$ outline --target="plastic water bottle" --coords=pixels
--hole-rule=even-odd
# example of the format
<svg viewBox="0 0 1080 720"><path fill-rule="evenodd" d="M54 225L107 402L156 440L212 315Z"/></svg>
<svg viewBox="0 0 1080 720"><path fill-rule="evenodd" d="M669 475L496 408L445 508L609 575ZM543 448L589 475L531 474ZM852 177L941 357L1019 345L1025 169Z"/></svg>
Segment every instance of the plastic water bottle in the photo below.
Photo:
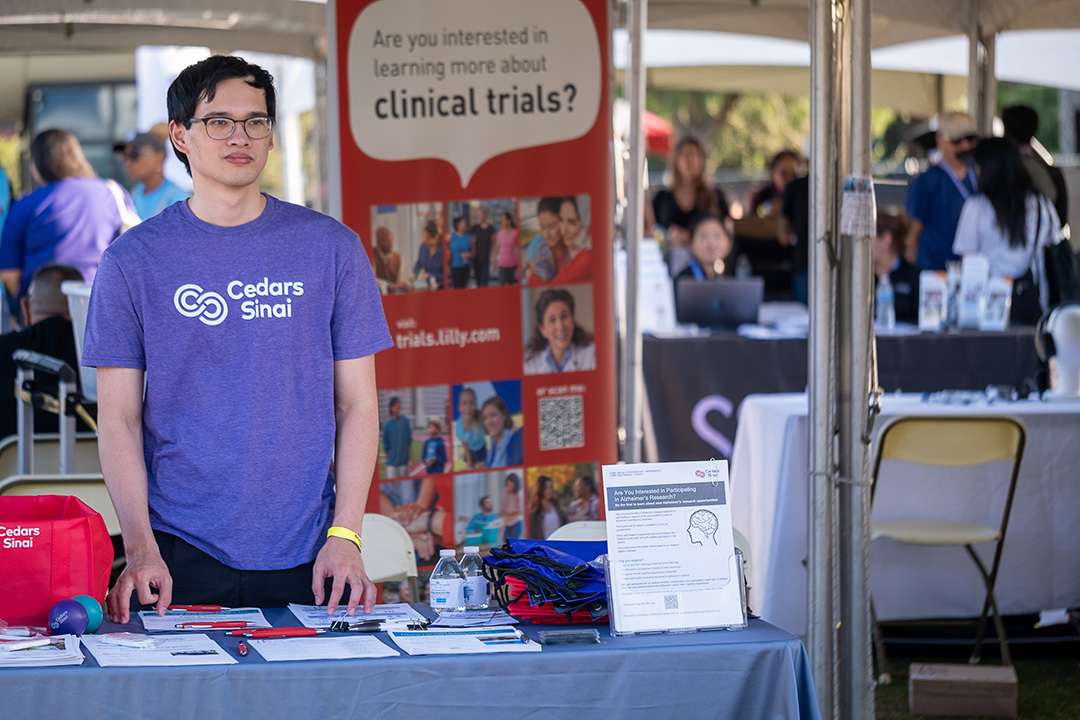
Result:
<svg viewBox="0 0 1080 720"><path fill-rule="evenodd" d="M749 258L744 254L740 254L737 258L735 264L735 275L737 278L744 279L752 276L752 267Z"/></svg>
<svg viewBox="0 0 1080 720"><path fill-rule="evenodd" d="M429 603L431 608L438 611L451 610L465 610L465 574L456 559L456 551L452 548L440 550L440 559L433 571L429 583Z"/></svg>
<svg viewBox="0 0 1080 720"><path fill-rule="evenodd" d="M483 572L483 561L479 554L479 546L465 546L464 551L464 556L461 563L461 567L465 575L465 609L470 610L486 609L489 604L489 583Z"/></svg>
<svg viewBox="0 0 1080 720"><path fill-rule="evenodd" d="M880 276L876 292L875 304L876 308L876 315L875 319L876 323L890 329L895 327L896 320L895 309L895 298L894 291L887 273Z"/></svg>

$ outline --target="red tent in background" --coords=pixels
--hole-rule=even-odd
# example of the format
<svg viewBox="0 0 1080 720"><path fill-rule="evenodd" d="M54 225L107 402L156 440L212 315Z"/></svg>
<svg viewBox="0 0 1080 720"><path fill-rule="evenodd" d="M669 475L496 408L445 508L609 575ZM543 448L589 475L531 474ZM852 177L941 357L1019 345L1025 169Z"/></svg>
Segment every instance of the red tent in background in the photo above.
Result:
<svg viewBox="0 0 1080 720"><path fill-rule="evenodd" d="M663 118L646 110L643 117L643 122L646 144L646 154L651 155L657 155L666 156L671 152L674 129L672 124Z"/></svg>

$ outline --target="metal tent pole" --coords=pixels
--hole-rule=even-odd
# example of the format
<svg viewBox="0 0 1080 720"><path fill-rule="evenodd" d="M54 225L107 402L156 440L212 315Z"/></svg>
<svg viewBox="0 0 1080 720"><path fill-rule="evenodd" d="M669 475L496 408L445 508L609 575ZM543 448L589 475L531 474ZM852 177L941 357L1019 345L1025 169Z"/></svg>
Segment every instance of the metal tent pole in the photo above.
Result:
<svg viewBox="0 0 1080 720"><path fill-rule="evenodd" d="M979 23L980 0L969 0L968 36L969 44L969 65L967 83L968 111L977 126L981 131L982 99L982 67L980 50L981 38Z"/></svg>
<svg viewBox="0 0 1080 720"><path fill-rule="evenodd" d="M834 717L834 663L833 542L833 454L834 396L832 376L834 353L833 255L832 246L835 217L835 197L833 101L835 60L833 0L814 0L810 3L811 47L811 112L810 191L809 306L808 359L809 395L808 433L809 449L808 588L808 642L811 661L822 717Z"/></svg>
<svg viewBox="0 0 1080 720"><path fill-rule="evenodd" d="M626 278L626 329L621 377L624 384L625 409L624 414L625 443L623 457L627 463L640 463L641 453L642 339L638 311L640 243L644 224L644 204L643 181L645 157L644 135L642 122L645 108L645 74L643 70L643 41L647 22L648 0L627 0L629 14L630 56L627 75L633 79L627 82L628 99L630 108L630 157L627 175L628 201L625 236L627 257Z"/></svg>
<svg viewBox="0 0 1080 720"><path fill-rule="evenodd" d="M839 378L839 530L840 622L839 645L840 671L840 717L853 720L873 718L869 565L869 489L866 483L869 473L869 451L873 322L872 237L856 235L844 236L839 293L842 310L839 328L842 373ZM871 0L848 0L844 42L845 88L844 107L850 110L850 142L846 144L848 165L847 172L862 179L872 177L870 110L871 106L870 57L871 31Z"/></svg>

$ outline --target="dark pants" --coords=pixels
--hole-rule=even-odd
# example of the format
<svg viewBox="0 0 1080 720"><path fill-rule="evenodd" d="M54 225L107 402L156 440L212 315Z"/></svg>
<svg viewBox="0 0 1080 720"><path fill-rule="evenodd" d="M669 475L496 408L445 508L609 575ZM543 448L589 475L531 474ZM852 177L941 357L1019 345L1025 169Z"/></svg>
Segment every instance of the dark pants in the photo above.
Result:
<svg viewBox="0 0 1080 720"><path fill-rule="evenodd" d="M499 283L504 286L517 284L517 267L512 266L510 267L499 266Z"/></svg>
<svg viewBox="0 0 1080 720"><path fill-rule="evenodd" d="M450 267L450 274L451 288L459 289L467 287L470 269L467 265L463 267Z"/></svg>
<svg viewBox="0 0 1080 720"><path fill-rule="evenodd" d="M474 261L474 272L478 287L487 287L489 283L489 276L490 260L489 256L483 256L479 255Z"/></svg>
<svg viewBox="0 0 1080 720"><path fill-rule="evenodd" d="M284 607L291 603L315 605L312 589L312 572L314 561L289 569L266 571L245 571L229 567L180 538L164 532L153 531L163 559L169 569L173 582L172 604L209 604L227 607ZM133 593L131 610L150 610L153 606L144 606L138 603L137 595ZM329 597L332 580L327 580L324 601ZM341 602L345 602L349 592L347 588Z"/></svg>

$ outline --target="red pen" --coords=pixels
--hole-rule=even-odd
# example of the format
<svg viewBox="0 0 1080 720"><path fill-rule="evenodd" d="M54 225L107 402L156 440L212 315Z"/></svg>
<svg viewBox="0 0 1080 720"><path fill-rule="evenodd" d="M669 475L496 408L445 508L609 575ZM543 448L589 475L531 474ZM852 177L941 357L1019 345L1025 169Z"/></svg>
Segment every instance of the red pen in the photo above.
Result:
<svg viewBox="0 0 1080 720"><path fill-rule="evenodd" d="M238 649L239 655L244 656L248 655L248 650L245 643L242 639L239 643Z"/></svg>
<svg viewBox="0 0 1080 720"><path fill-rule="evenodd" d="M287 627L283 628L268 628L244 631L242 634L246 637L253 638L276 638L312 636L327 632L323 629L316 629L304 627Z"/></svg>
<svg viewBox="0 0 1080 720"><path fill-rule="evenodd" d="M187 622L176 624L175 627L180 628L206 628L213 629L236 628L245 628L250 627L251 623L247 621L236 620L234 621L193 622Z"/></svg>
<svg viewBox="0 0 1080 720"><path fill-rule="evenodd" d="M221 612L224 608L218 605L171 605L166 608L170 610L192 612Z"/></svg>

